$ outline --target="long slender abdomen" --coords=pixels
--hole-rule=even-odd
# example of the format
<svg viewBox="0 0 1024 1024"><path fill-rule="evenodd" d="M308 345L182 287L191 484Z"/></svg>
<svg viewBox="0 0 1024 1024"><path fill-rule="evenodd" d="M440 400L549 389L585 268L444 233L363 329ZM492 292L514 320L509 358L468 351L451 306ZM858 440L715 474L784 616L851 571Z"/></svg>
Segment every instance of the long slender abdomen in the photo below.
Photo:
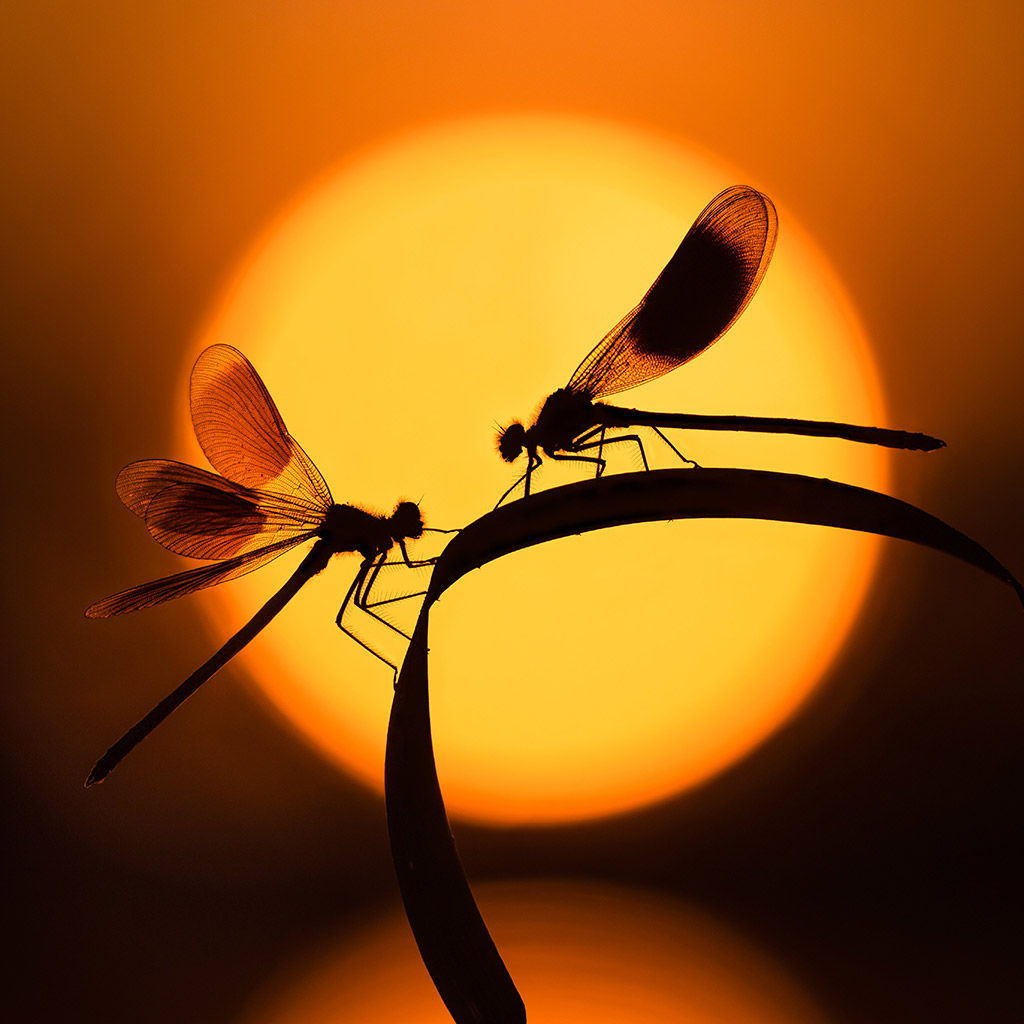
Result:
<svg viewBox="0 0 1024 1024"><path fill-rule="evenodd" d="M716 416L699 414L651 412L596 403L594 407L600 422L607 426L625 427L644 426L667 428L778 433L807 436L830 437L900 449L930 451L945 447L945 441L923 433L834 422L783 418L742 416Z"/></svg>

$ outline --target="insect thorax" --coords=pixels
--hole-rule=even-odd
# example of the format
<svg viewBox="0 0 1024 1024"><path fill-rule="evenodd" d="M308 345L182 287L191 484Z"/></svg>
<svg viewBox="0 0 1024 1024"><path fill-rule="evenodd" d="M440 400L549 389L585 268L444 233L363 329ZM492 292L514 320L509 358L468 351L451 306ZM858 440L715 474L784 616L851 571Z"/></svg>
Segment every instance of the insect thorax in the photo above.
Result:
<svg viewBox="0 0 1024 1024"><path fill-rule="evenodd" d="M545 401L533 425L527 433L529 442L536 447L540 447L549 454L554 451L570 449L574 440L597 423L592 401L588 395L562 388L552 393Z"/></svg>
<svg viewBox="0 0 1024 1024"><path fill-rule="evenodd" d="M371 558L390 550L396 540L414 539L423 535L423 520L418 506L414 502L400 501L391 516L379 515L349 504L335 504L327 511L319 535L329 542L335 552L357 551L365 558Z"/></svg>
<svg viewBox="0 0 1024 1024"><path fill-rule="evenodd" d="M372 557L390 549L393 542L387 518L348 504L333 504L327 512L319 535L326 540L336 552L357 551L365 557Z"/></svg>

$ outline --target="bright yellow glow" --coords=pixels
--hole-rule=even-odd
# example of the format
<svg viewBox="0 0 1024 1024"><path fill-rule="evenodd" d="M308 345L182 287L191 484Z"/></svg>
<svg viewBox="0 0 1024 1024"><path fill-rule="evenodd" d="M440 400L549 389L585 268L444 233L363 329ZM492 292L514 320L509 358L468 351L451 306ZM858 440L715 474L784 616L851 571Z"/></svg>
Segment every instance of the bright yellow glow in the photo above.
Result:
<svg viewBox="0 0 1024 1024"><path fill-rule="evenodd" d="M291 430L330 482L335 499L389 512L400 497L420 501L429 525L460 527L490 509L517 473L494 452L495 423L529 415L646 290L707 200L729 184L760 182L669 140L605 123L565 118L509 117L445 125L404 136L354 158L284 213L252 250L195 347L226 341L246 352L266 382ZM488 821L553 821L615 813L699 784L747 753L799 707L841 647L871 575L878 542L865 535L773 523L684 522L617 529L536 548L485 567L448 592L432 613L431 669L435 751L450 814ZM623 404L663 410L793 416L878 424L885 422L869 352L855 315L831 272L776 196L781 231L772 266L755 298L728 336L692 363L621 398ZM392 687L389 671L334 628L333 620L357 563L338 557L246 652L246 665L277 708L323 751L372 786L380 786ZM885 489L887 460L883 452L839 441L704 433L675 438L699 463L791 470ZM219 635L239 626L294 567L294 556L208 595ZM536 479L542 487L578 479L585 470L547 462ZM654 438L646 447L656 466L679 464ZM629 455L618 454L611 470L637 469Z"/></svg>
<svg viewBox="0 0 1024 1024"><path fill-rule="evenodd" d="M669 901L634 890L591 884L549 883L482 885L479 895L482 912L526 1006L530 1024L824 1024L824 1019L775 965L716 922ZM435 1024L450 1020L419 959L407 922L397 914L332 950L314 955L316 966L310 970L308 955L254 1001L242 1024L330 1024L340 1021Z"/></svg>

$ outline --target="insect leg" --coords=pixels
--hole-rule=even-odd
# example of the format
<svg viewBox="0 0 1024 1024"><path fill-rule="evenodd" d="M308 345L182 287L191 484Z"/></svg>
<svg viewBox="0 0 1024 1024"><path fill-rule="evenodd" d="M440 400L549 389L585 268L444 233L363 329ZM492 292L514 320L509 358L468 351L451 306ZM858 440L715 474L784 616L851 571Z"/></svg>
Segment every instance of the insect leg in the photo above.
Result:
<svg viewBox="0 0 1024 1024"><path fill-rule="evenodd" d="M603 449L605 441L607 427L603 423L597 425L575 438L569 450L575 452L586 450L597 447L598 451L596 459L597 465L596 477L602 476L606 468L606 462L603 458Z"/></svg>
<svg viewBox="0 0 1024 1024"><path fill-rule="evenodd" d="M407 567L412 568L418 568L436 564L437 557L419 560L411 560L408 553L404 539L399 539L397 542L402 555L402 560ZM367 589L367 593L373 584L380 567L388 560L385 558L384 562L381 562L374 574ZM440 530L436 528L423 528L432 532L451 533L460 532L457 530Z"/></svg>
<svg viewBox="0 0 1024 1024"><path fill-rule="evenodd" d="M336 624L346 632L342 626L342 619L346 610L356 591L358 586L360 586L372 565L372 560L368 559L364 559L359 568L344 598L336 618Z"/></svg>
<svg viewBox="0 0 1024 1024"><path fill-rule="evenodd" d="M603 473L605 466L605 460L592 456L588 456L577 454L578 449L574 443L572 448L567 449L565 453L549 453L550 457L555 460L564 461L586 462L595 464L596 468L596 475L599 476ZM584 448L597 447L599 443L595 442L592 444L584 446Z"/></svg>
<svg viewBox="0 0 1024 1024"><path fill-rule="evenodd" d="M574 442L573 450L587 450L598 446L600 456L604 445L629 441L635 442L638 446L645 470L649 470L644 447L639 436L635 435L627 435L606 439L604 435L605 427L602 425L583 435ZM650 424L646 425L685 463L695 468L700 468L696 461L682 454L679 450L659 428ZM595 436L599 438L597 442L592 440Z"/></svg>
<svg viewBox="0 0 1024 1024"><path fill-rule="evenodd" d="M391 668L397 681L398 670L396 665L382 655L343 624L343 619L350 602L359 605L358 596L369 573L378 559L364 559L344 598L336 619L337 626L347 635L367 651L372 654Z"/></svg>
<svg viewBox="0 0 1024 1024"><path fill-rule="evenodd" d="M535 450L528 450L528 461L527 468L523 475L516 479L512 486L507 489L496 504L495 508L500 507L505 500L517 489L519 485L525 481L524 492L524 497L529 496L530 490L530 481L533 471L542 464L542 460Z"/></svg>
<svg viewBox="0 0 1024 1024"><path fill-rule="evenodd" d="M426 590L373 601L370 597L381 570L389 562L386 552L370 560L364 561L346 596L338 615L337 624L341 629L381 660L394 668L391 662L382 656L368 644L343 625L342 618L350 603L392 630L407 640L412 639L406 632L374 610L375 608L426 595ZM404 564L410 568L417 568L435 564L437 559L414 560L410 559L404 543L399 541Z"/></svg>
<svg viewBox="0 0 1024 1024"><path fill-rule="evenodd" d="M528 450L528 464L525 476L524 497L528 497L530 492L530 483L533 471L541 466L542 461L535 448Z"/></svg>
<svg viewBox="0 0 1024 1024"><path fill-rule="evenodd" d="M499 508L509 495L513 493L523 481L527 479L527 474L524 473L505 491L496 504L495 508Z"/></svg>
<svg viewBox="0 0 1024 1024"><path fill-rule="evenodd" d="M658 428L652 425L651 428L675 453L684 463L688 463L694 468L700 468L699 464L695 461L685 456L675 447L664 433Z"/></svg>
<svg viewBox="0 0 1024 1024"><path fill-rule="evenodd" d="M384 565L388 562L387 553L383 553L376 561L371 572L365 579L363 583L356 591L353 597L353 603L362 610L408 640L412 640L410 636L401 629L373 610L374 608L404 600L425 595L426 591L422 591L376 601L371 601L370 596L379 574ZM410 561L403 543L402 548L405 564L411 568L431 564L436 560L425 560L421 562Z"/></svg>
<svg viewBox="0 0 1024 1024"><path fill-rule="evenodd" d="M371 601L370 596L381 570L386 564L397 565L397 561L389 563L386 553L377 559L371 572L363 584L354 594L353 603L358 607L402 635L407 639L411 639L406 633L387 620L373 612L373 608L426 595L427 590ZM412 569L435 565L437 558L418 560L411 560L403 539L398 541L404 565Z"/></svg>
<svg viewBox="0 0 1024 1024"><path fill-rule="evenodd" d="M579 451L588 450L596 447L600 450L606 445L625 442L635 442L639 450L645 471L649 470L644 447L638 435L624 435L606 439L602 434L599 440L581 444L574 442L572 451ZM596 459L592 461L600 461L601 465L598 476L603 472L604 459ZM586 440L586 435L581 440Z"/></svg>

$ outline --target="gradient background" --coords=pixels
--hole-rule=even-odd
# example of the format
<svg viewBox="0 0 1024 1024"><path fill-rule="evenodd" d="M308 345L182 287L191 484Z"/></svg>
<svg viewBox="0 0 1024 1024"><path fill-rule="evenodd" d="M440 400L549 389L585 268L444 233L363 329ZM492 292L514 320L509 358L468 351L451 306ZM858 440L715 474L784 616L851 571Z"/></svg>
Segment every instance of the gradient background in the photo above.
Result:
<svg viewBox="0 0 1024 1024"><path fill-rule="evenodd" d="M124 517L111 483L125 456L167 453L180 400L179 363L221 284L268 218L348 153L383 136L452 116L500 111L556 111L608 117L682 137L748 169L796 213L840 274L873 341L893 424L924 428L951 442L941 458L895 461L895 491L977 538L1018 574L1024 572L1020 315L1024 14L1018 4L748 3L228 3L114 3L7 3L0 24L0 78L3 82L2 410L7 441L2 732L11 973L4 997L15 1021L231 1022L265 976L306 943L356 927L397 902L380 800L339 777L277 725L235 676L226 675L182 734L96 794L80 788L86 770L125 724L124 683L158 667L163 678L184 677L211 648L196 608L171 606L115 638L80 614L111 577L131 582L166 572L166 556ZM553 875L635 882L678 895L737 928L784 965L835 1022L1016 1021L1011 893L1021 855L1009 838L1020 791L1021 613L1006 589L953 561L893 543L847 655L807 711L748 760L697 793L627 817L562 830L456 828L471 880Z"/></svg>

